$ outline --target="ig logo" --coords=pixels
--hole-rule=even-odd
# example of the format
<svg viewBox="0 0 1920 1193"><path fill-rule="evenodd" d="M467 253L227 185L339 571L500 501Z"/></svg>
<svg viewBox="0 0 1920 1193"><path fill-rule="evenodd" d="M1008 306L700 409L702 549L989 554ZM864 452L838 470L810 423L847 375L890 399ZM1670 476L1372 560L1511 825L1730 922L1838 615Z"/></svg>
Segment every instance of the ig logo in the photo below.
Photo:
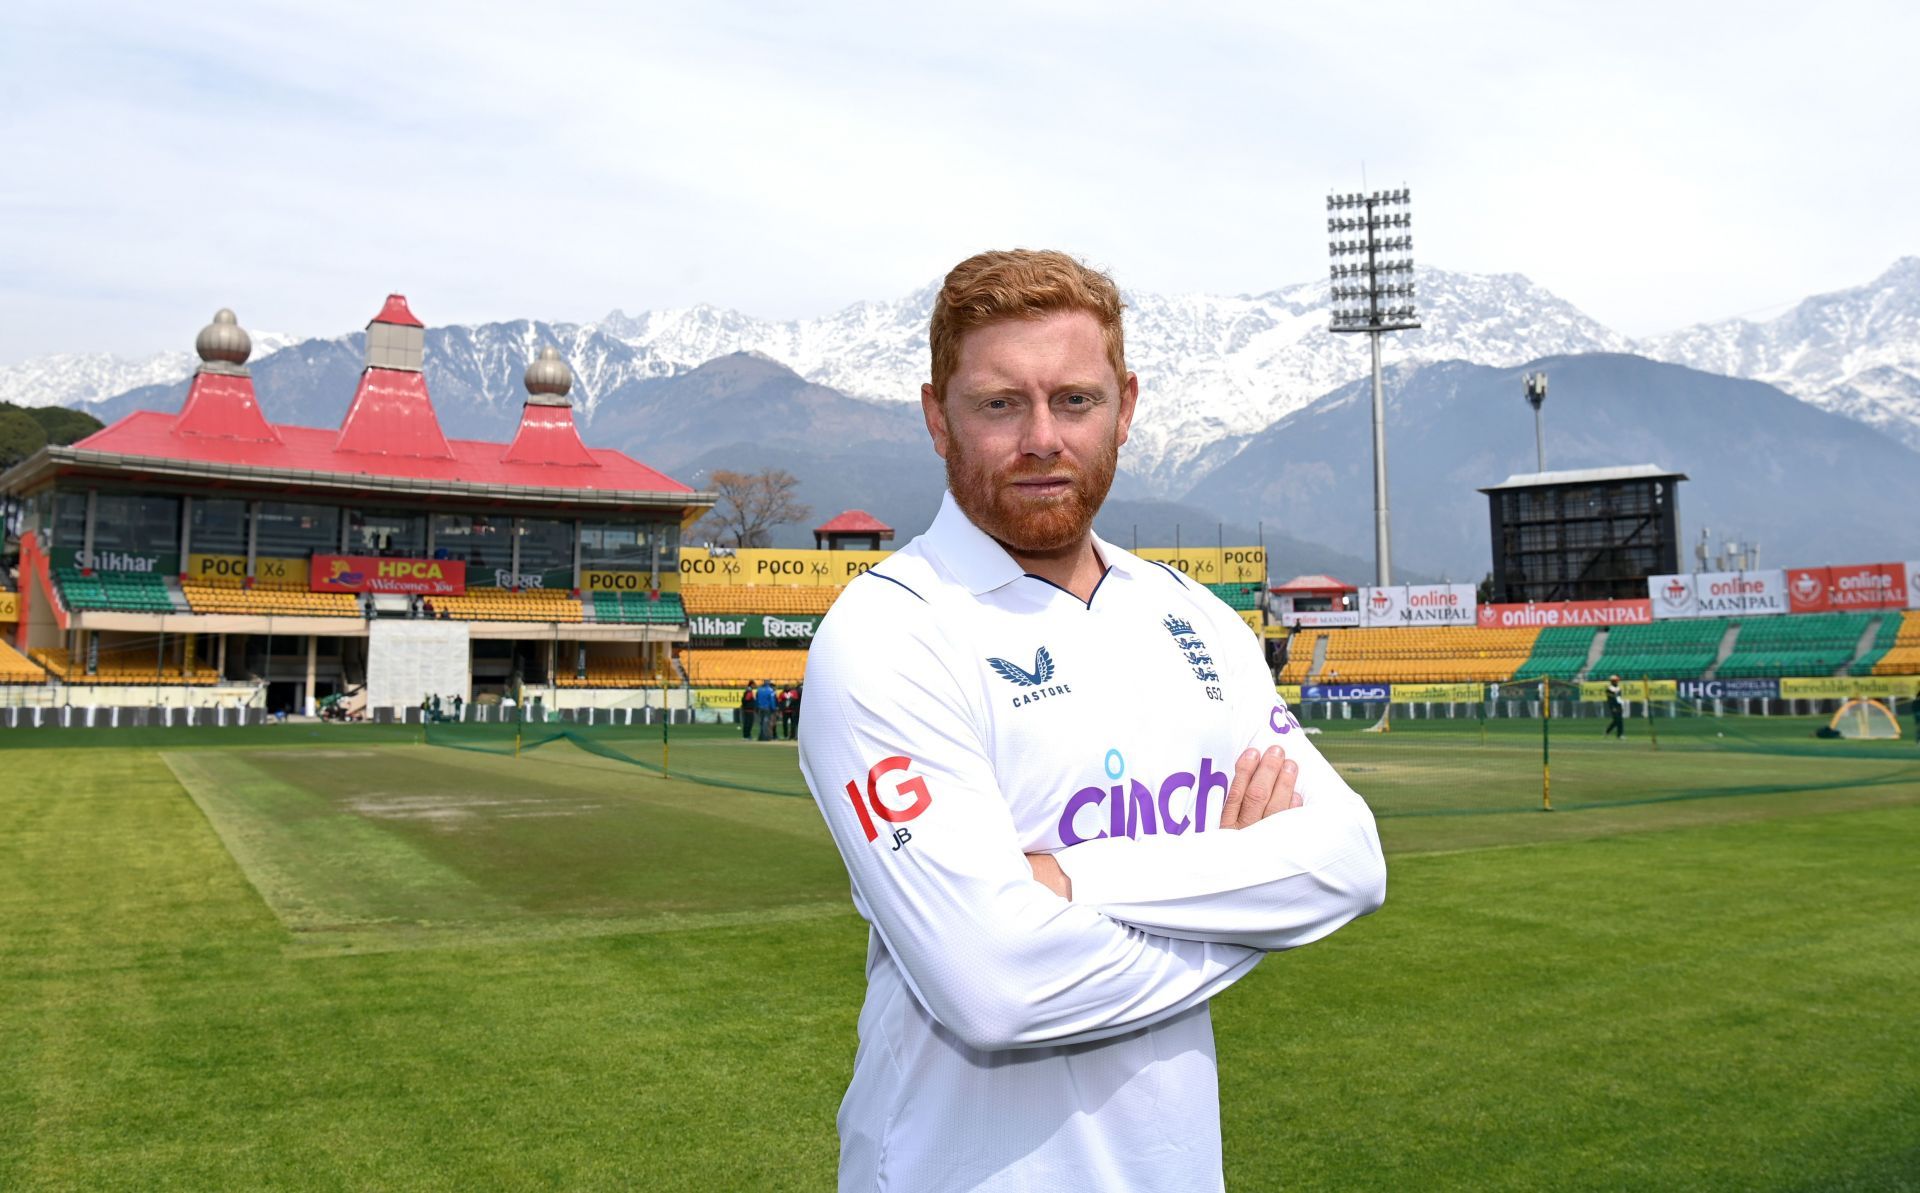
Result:
<svg viewBox="0 0 1920 1193"><path fill-rule="evenodd" d="M909 757L896 755L880 760L869 769L864 799L856 781L849 781L845 788L867 840L871 843L877 839L878 831L873 819L875 815L890 823L902 824L919 816L930 806L931 796L923 777L913 775L899 781L894 789L899 795L911 796L911 802L902 808L895 808L882 801L879 791L879 776L908 769L912 765ZM897 852L911 841L911 834L905 827L892 831L893 851Z"/></svg>

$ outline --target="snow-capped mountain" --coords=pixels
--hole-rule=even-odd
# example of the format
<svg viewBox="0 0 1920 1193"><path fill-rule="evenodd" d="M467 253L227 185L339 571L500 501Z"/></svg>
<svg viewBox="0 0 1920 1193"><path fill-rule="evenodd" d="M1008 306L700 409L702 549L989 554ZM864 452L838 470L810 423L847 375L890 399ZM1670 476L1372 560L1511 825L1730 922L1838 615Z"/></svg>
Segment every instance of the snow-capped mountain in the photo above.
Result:
<svg viewBox="0 0 1920 1193"><path fill-rule="evenodd" d="M15 365L0 367L0 401L20 406L64 405L75 406L95 403L139 387L173 382L190 374L198 359L192 352L179 350L136 359L107 353L57 354L31 359ZM256 359L291 345L298 337L270 332L250 331Z"/></svg>
<svg viewBox="0 0 1920 1193"><path fill-rule="evenodd" d="M1642 342L1639 354L1713 372L1768 382L1810 403L1874 426L1920 451L1920 257L1904 257L1867 285L1811 297L1774 319L1761 322L1734 320L1696 326Z"/></svg>
<svg viewBox="0 0 1920 1193"><path fill-rule="evenodd" d="M1223 440L1251 434L1367 370L1368 355L1362 338L1329 336L1327 286L1316 281L1254 296L1126 294L1128 361L1141 378L1141 402L1126 463L1160 492L1173 492L1191 479L1195 460ZM706 306L626 316L616 311L597 327L664 360L699 362L729 351L752 350L780 361L807 379L858 397L887 401L915 401L928 363L927 324L937 287L933 285L895 302L861 302L822 319L773 323ZM1462 360L1500 366L1553 354L1630 350L1629 342L1519 274L1476 275L1425 269L1418 276L1425 327L1395 337L1388 351L1395 361Z"/></svg>
<svg viewBox="0 0 1920 1193"><path fill-rule="evenodd" d="M1635 344L1519 274L1480 275L1428 269L1417 274L1424 329L1389 337L1388 362L1413 365L1454 360L1500 368L1552 355L1630 351L1708 371L1770 382L1810 403L1871 425L1920 448L1920 258L1905 258L1868 286L1809 299L1772 322L1707 324ZM913 402L927 370L926 326L936 286L891 301L861 302L821 318L778 322L710 306L611 315L584 326L524 321L430 330L426 371L437 400L474 434L510 426L520 406L519 372L542 344L558 345L576 372L575 400L590 428L603 399L638 381L678 375L731 352L751 351L786 365L810 381L862 399ZM1142 406L1123 463L1160 494L1179 493L1259 431L1368 370L1365 338L1327 334L1327 286L1318 279L1251 296L1127 294L1129 360L1142 379ZM26 404L92 405L103 416L159 400L190 372L191 354L173 353L136 362L103 356L48 357L0 370L0 398ZM275 372L287 352L331 371L358 372L360 335L305 341L275 354L288 337L256 333L255 371ZM349 398L331 383L274 417L291 422L325 419L320 404Z"/></svg>

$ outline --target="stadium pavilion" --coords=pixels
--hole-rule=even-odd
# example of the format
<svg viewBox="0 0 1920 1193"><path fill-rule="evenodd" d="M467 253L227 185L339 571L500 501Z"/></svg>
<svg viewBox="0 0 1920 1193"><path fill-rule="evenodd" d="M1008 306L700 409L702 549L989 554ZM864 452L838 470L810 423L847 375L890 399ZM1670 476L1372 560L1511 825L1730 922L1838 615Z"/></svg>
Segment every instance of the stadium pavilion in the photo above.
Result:
<svg viewBox="0 0 1920 1193"><path fill-rule="evenodd" d="M365 368L341 426L328 429L275 425L262 412L246 363L252 344L230 311L221 311L196 340L201 362L179 414L136 412L70 447L46 447L0 477L0 492L24 503L15 643L51 676L73 685L265 683L268 707L300 711L366 676L382 619L457 620L469 626L471 698L580 675L590 648L605 668L637 682L671 672L671 646L688 638L677 584L681 534L714 500L618 451L589 448L581 441L567 396L572 374L551 347L527 368L524 415L509 444L450 439L442 432L422 371L424 327L395 294L368 325Z"/></svg>

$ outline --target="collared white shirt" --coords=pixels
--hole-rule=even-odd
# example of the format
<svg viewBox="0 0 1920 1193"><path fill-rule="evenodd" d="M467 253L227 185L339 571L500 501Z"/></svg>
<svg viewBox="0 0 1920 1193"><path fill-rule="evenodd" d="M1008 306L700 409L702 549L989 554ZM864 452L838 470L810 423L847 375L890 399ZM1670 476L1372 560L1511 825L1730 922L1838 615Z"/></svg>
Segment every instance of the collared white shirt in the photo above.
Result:
<svg viewBox="0 0 1920 1193"><path fill-rule="evenodd" d="M872 926L854 1076L839 1113L841 1190L1185 1191L1222 1188L1217 1082L1207 999L1252 969L1265 952L1303 945L1376 908L1384 896L1384 867L1371 812L1316 751L1275 691L1257 639L1224 602L1177 573L1095 539L1106 573L1088 601L1026 572L948 497L931 529L850 585L821 625L808 657L799 761L851 875L855 907ZM1273 743L1298 763L1301 806L1236 832L1218 822L1240 751ZM1024 853L1052 852L1075 885L1071 903L1033 881Z"/></svg>

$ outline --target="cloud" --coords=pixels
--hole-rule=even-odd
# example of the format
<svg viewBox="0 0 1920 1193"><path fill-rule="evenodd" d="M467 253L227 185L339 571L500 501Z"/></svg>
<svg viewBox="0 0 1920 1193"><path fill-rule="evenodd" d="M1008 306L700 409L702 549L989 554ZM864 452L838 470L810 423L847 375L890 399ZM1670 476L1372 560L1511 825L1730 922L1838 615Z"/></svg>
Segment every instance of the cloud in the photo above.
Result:
<svg viewBox="0 0 1920 1193"><path fill-rule="evenodd" d="M0 147L20 169L0 187L0 360L66 350L178 348L216 305L233 305L252 326L328 334L361 323L388 289L405 290L434 322L527 316L564 319L703 301L784 318L913 290L965 253L994 244L1059 244L1112 267L1127 287L1168 292L1265 290L1323 273L1322 198L1329 187L1412 184L1420 259L1450 269L1524 272L1624 332L1643 334L1859 282L1920 245L1920 219L1905 202L1920 171L1905 145L1904 58L1920 22L1906 7L1549 6L1041 5L608 5L558 2L539 6L328 4L266 6L25 5L0 16Z"/></svg>

